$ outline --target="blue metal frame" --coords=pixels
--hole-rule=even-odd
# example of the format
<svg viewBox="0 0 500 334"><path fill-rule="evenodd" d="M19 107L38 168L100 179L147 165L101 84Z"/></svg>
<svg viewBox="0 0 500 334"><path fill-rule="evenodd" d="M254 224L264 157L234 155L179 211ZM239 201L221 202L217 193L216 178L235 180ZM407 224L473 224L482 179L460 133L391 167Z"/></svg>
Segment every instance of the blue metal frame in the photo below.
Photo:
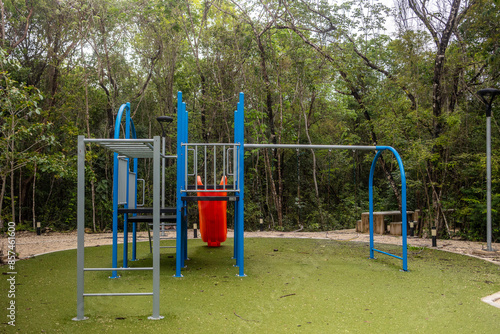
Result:
<svg viewBox="0 0 500 334"><path fill-rule="evenodd" d="M391 256L399 259L403 261L402 270L404 271L408 271L407 262L407 215L406 192L406 180L404 168L401 158L397 151L393 148L388 146L376 146L377 152L372 162L369 179L369 215L370 237L370 258L374 260L374 252L376 252ZM402 257L379 250L374 247L373 206L373 180L376 163L379 157L385 149L392 152L397 160L400 171L401 179L401 196L402 230Z"/></svg>
<svg viewBox="0 0 500 334"><path fill-rule="evenodd" d="M185 167L187 156L183 144L188 144L188 113L186 109L186 105L182 100L182 92L178 92L177 109L177 181L176 192L177 196L176 203L176 269L174 277L182 277L181 270L185 265L187 258L187 202L182 200L182 195L186 188ZM237 152L238 166L235 177L235 184L239 190L236 194L239 200L235 201L234 210L234 258L236 262L235 266L239 268L237 276L242 277L246 276L244 272L244 154L245 146L252 147L263 147L267 145L252 144L244 145L244 93L239 93L239 100L234 115L234 143L239 145ZM403 260L403 271L407 271L407 215L402 213L402 256L397 256L374 248L373 225L373 180L376 163L381 153L386 150L391 151L397 159L401 175L402 212L406 214L406 179L403 164L400 156L394 148L387 146L354 146L308 145L309 148L326 148L377 150L371 166L369 182L370 239L370 258L374 259L374 251ZM115 127L115 139L119 139L120 131L120 126L124 110L126 114L125 139L130 138L130 132L135 139L136 137L135 127L130 117L130 102L121 106L118 112ZM118 201L118 182L114 182L113 205L113 268L117 268L117 233L118 221L117 217ZM124 214L124 242L123 267L127 268L128 245L127 214ZM136 227L134 222L133 231L133 243L132 260L136 260ZM118 180L118 156L115 152L114 179ZM135 198L137 202L137 159L134 159L134 171L136 175L136 191ZM117 271L113 271L112 278L118 277ZM292 145L273 145L287 147Z"/></svg>
<svg viewBox="0 0 500 334"><path fill-rule="evenodd" d="M114 172L113 176L114 180L113 185L113 219L112 223L113 235L112 264L112 268L118 268L117 258L118 252L118 176L119 172L118 165L118 153L114 152ZM135 140L137 137L135 127L131 118L130 103L128 102L125 104L121 105L118 111L115 123L114 135L114 139L120 139L120 130L124 111L125 113L125 139L130 139L130 134ZM128 268L128 215L124 213L124 234L123 257L123 268ZM132 260L136 261L136 223L133 223L133 239ZM135 184L136 193L134 197L137 203L137 173L138 165L137 158L133 158L133 170L136 176L135 179L136 186ZM112 271L110 278L116 278L120 277L117 273L117 271ZM127 193L126 198L129 198L128 193L129 189L128 184L129 180L127 175ZM128 203L124 205L128 209ZM129 168L127 164L127 171Z"/></svg>
<svg viewBox="0 0 500 334"><path fill-rule="evenodd" d="M177 229L176 244L176 271L174 277L183 277L180 270L185 267L185 261L187 258L187 202L182 200L182 194L186 189L185 166L187 157L185 147L182 145L188 143L188 113L186 109L186 105L182 100L182 92L178 92L177 101L177 181L176 222ZM240 144L237 157L238 161L237 179L235 181L236 185L239 190L236 194L239 198L235 203L235 212L234 259L236 259L236 265L239 269L238 276L242 277L246 276L244 273L244 146L244 94L240 93L234 120L234 143Z"/></svg>

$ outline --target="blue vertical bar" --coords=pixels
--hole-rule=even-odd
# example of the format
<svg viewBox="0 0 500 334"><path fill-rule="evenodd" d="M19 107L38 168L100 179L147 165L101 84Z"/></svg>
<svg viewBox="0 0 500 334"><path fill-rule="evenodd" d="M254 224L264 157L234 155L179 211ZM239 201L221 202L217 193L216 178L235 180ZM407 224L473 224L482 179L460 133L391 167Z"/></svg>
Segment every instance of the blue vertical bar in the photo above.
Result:
<svg viewBox="0 0 500 334"><path fill-rule="evenodd" d="M137 245L137 223L133 222L135 223L132 223L133 231L133 233L132 257L131 261L137 261L136 253ZM138 187L137 189L138 169L138 159L134 157L133 162L133 170L135 174L134 183L135 181L134 207L137 208L137 193ZM137 137L135 128L132 118L131 121L131 132L132 138L136 139ZM138 215L134 213L133 216L134 216Z"/></svg>
<svg viewBox="0 0 500 334"><path fill-rule="evenodd" d="M118 154L114 152L114 156L113 163L114 161L113 180L113 217L112 222L113 236L112 259L112 267L117 269L117 257L118 249L117 251L118 237L118 177ZM124 110L128 105L124 104L119 108L115 122L114 135L114 139L119 139L120 131L120 125ZM117 273L117 271L112 271L110 278L116 278L120 277Z"/></svg>
<svg viewBox="0 0 500 334"><path fill-rule="evenodd" d="M136 237L137 229L137 225L135 222L131 224L133 229L132 234L133 234L132 253L132 257L131 261L137 261L137 256L136 258L137 252L136 253L137 243L137 235ZM138 159L134 157L133 162L133 169L135 176L134 180L135 184L135 193L133 199L134 197L135 204L134 202L134 207L137 208L137 191L138 163ZM136 216L136 213L132 215ZM135 136L132 137L136 138Z"/></svg>
<svg viewBox="0 0 500 334"><path fill-rule="evenodd" d="M127 268L128 266L128 214L126 213L122 216L124 216L123 221L124 221L123 226L123 265L122 263L123 268ZM126 195L127 203L123 205L126 210L128 208L129 188L129 175L127 175L126 184ZM129 170L129 159L125 159L127 160L127 174Z"/></svg>
<svg viewBox="0 0 500 334"><path fill-rule="evenodd" d="M374 260L374 237L373 232L374 234L373 227L374 223L373 222L373 209L374 211L373 204L373 182L374 174L376 163L382 151L380 149L376 154L372 162L369 178L369 219L370 241L370 258Z"/></svg>
<svg viewBox="0 0 500 334"><path fill-rule="evenodd" d="M118 214L117 216L118 208L118 165L118 153L114 152L114 161L113 184L113 217L112 224L113 236L112 259L112 267L117 269L117 254L118 252L117 247L118 231L117 233L118 225ZM110 278L118 278L119 276L116 271L112 271Z"/></svg>
<svg viewBox="0 0 500 334"><path fill-rule="evenodd" d="M182 232L182 262L181 264L182 268L185 268L185 261L187 258L187 201L182 201L183 214L183 218L182 223L183 221ZM188 114L185 101L182 103L183 117L183 143L189 143L188 135L189 131L188 132L189 127ZM188 156L184 156L184 163L187 164ZM188 184L184 184L184 189L188 188Z"/></svg>
<svg viewBox="0 0 500 334"><path fill-rule="evenodd" d="M237 249L236 260L236 264L239 268L239 272L237 276L241 277L245 277L244 270L244 95L241 91L239 95L239 101L235 115L235 131L234 135L236 143L240 145L237 151L238 153L238 162L237 183L239 190L239 201L236 202L236 211L237 221L235 225L235 241Z"/></svg>
<svg viewBox="0 0 500 334"><path fill-rule="evenodd" d="M238 222L237 213L237 205L238 201L235 201L234 204L233 223L234 234L233 237L233 258L231 258L237 260L237 220ZM236 152L233 153L236 154Z"/></svg>
<svg viewBox="0 0 500 334"><path fill-rule="evenodd" d="M181 198L181 192L184 188L184 177L185 151L182 147L182 143L184 139L184 132L187 132L187 122L183 119L186 118L184 107L185 105L182 101L182 92L178 92L177 111L177 179L176 202L176 272L174 277L182 277L181 270L183 266L183 257L182 232L181 234L182 226L183 204Z"/></svg>
<svg viewBox="0 0 500 334"><path fill-rule="evenodd" d="M407 264L407 212L406 189L406 180L404 167L401 158L399 154L394 148L390 147L386 147L386 149L390 150L394 155L398 163L400 171L401 183L401 191L402 223L402 251L403 271L408 271Z"/></svg>
<svg viewBox="0 0 500 334"><path fill-rule="evenodd" d="M128 214L124 214L123 237L123 268L128 268ZM125 140L130 138L130 104L128 101L126 104L125 136ZM126 198L128 202L129 195L128 193L129 191L129 177L127 174ZM130 159L127 159L127 172L129 169ZM129 207L128 203L124 205L126 209Z"/></svg>
<svg viewBox="0 0 500 334"><path fill-rule="evenodd" d="M188 258L187 253L187 242L188 238L187 233L187 223L188 225L187 216L187 203L183 201L183 225L182 232L183 252L183 260L182 265L183 269L185 266L185 262Z"/></svg>

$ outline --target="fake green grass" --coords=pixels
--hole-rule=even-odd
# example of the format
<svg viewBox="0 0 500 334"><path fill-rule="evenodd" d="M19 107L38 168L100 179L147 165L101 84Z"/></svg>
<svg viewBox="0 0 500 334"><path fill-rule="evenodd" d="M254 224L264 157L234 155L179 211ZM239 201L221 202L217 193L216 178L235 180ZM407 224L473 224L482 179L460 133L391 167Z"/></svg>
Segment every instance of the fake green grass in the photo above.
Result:
<svg viewBox="0 0 500 334"><path fill-rule="evenodd" d="M0 309L1 317L0 332L15 333L92 333L96 332L135 333L149 332L154 333L252 333L259 332L280 333L291 332L324 333L328 332L375 333L433 333L442 332L465 333L498 333L500 329L500 309L481 302L480 298L500 291L500 267L477 259L428 249L409 251L409 272L400 272L402 261L380 254L375 260L368 259L369 251L367 244L304 239L266 239L253 238L245 240L245 278L236 277L237 270L232 259L232 239L219 248L208 248L198 240L189 240L187 268L183 270L184 278L174 278L175 259L171 254L174 250L162 249L161 266L161 300L160 313L165 319L155 321L146 319L152 312L152 297L86 297L85 302L85 314L90 319L77 322L71 320L76 314L76 251L59 252L16 262L16 327L7 326L7 267L2 267ZM85 277L85 292L152 292L152 272L123 272L120 279L108 279L108 272L86 272ZM111 247L86 248L86 267L109 267L111 262ZM131 262L131 266L150 266L152 261L147 243L140 243L138 250L139 261ZM398 253L398 246L378 245L381 250Z"/></svg>

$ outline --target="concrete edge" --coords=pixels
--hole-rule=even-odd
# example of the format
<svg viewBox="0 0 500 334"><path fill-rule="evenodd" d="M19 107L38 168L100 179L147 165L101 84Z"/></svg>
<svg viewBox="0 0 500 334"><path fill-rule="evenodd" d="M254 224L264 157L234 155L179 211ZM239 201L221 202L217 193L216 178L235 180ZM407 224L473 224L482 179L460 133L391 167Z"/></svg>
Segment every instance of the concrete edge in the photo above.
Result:
<svg viewBox="0 0 500 334"><path fill-rule="evenodd" d="M500 308L500 301L498 302L495 301L500 300L500 292L498 292L491 295L481 298L481 302L482 301L488 304L497 308Z"/></svg>

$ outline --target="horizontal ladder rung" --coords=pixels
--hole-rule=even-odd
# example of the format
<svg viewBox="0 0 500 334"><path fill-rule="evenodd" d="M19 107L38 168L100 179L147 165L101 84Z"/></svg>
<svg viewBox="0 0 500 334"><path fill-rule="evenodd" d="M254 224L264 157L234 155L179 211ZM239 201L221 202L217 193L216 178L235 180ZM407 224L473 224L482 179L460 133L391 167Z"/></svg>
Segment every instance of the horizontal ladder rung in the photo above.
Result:
<svg viewBox="0 0 500 334"><path fill-rule="evenodd" d="M135 223L133 222L140 223L148 223L153 221L153 216L149 215L140 215L136 216L128 217L128 222L131 223ZM165 222L176 220L176 215L160 215L159 218L160 222L164 222L165 225L169 224Z"/></svg>
<svg viewBox="0 0 500 334"><path fill-rule="evenodd" d="M83 296L86 297L107 296L153 296L153 294L152 292L148 293L150 292L146 293L84 293Z"/></svg>
<svg viewBox="0 0 500 334"><path fill-rule="evenodd" d="M84 271L128 271L147 270L153 270L153 267L133 267L131 268L84 268Z"/></svg>
<svg viewBox="0 0 500 334"><path fill-rule="evenodd" d="M176 226L176 223L166 223L160 222L160 226ZM153 223L149 223L148 222L149 226L153 226Z"/></svg>
<svg viewBox="0 0 500 334"><path fill-rule="evenodd" d="M182 196L181 199L183 201L232 201L230 202L239 200L239 196Z"/></svg>
<svg viewBox="0 0 500 334"><path fill-rule="evenodd" d="M153 208L151 207L139 207L137 208L132 209L126 208L118 208L118 213L125 214L123 213L132 214L136 213L141 214L149 213L152 214L153 212ZM175 214L176 212L176 208L174 207L167 207L163 208L160 208L160 213L167 213Z"/></svg>

